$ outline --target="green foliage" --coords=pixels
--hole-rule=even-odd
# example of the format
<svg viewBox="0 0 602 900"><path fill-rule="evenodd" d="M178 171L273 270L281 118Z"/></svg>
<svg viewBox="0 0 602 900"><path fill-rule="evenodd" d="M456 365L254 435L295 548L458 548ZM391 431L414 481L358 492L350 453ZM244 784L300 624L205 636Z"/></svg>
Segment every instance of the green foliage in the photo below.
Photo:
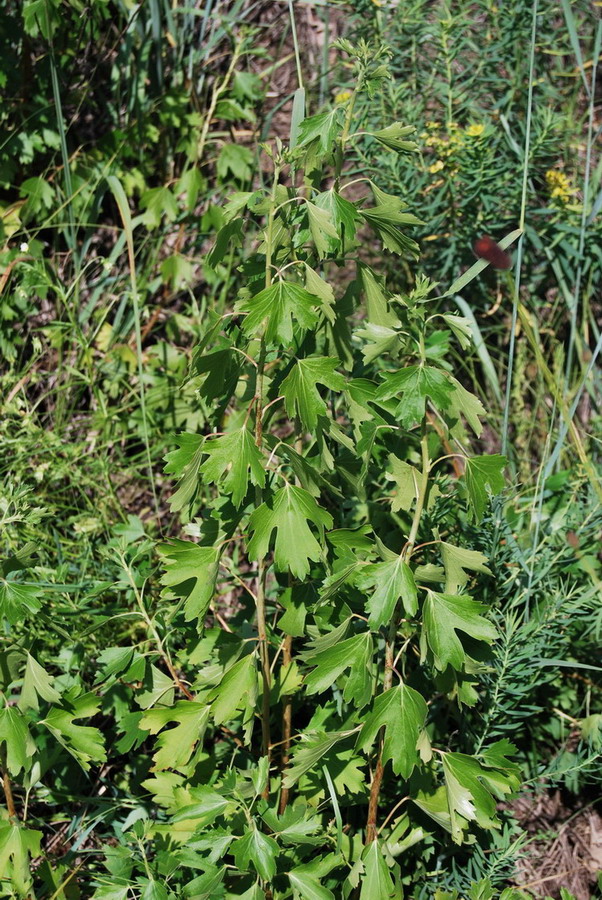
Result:
<svg viewBox="0 0 602 900"><path fill-rule="evenodd" d="M8 145L24 148L18 160L1 147L4 296L0 324L9 400L0 433L6 479L0 498L3 541L0 586L0 760L6 803L0 819L0 897L245 898L252 900L416 897L520 900L512 868L525 840L509 806L527 774L575 791L599 783L600 716L591 701L600 679L592 660L599 633L599 509L584 477L547 471L534 490L506 488L516 460L498 452L496 424L471 365L486 358L474 316L453 314L436 288L462 260L461 242L488 215L502 183L509 220L516 210L517 185L492 175L493 160L507 167L496 119L481 130L468 124L469 102L450 88L466 45L456 13L421 19L414 8L370 8L364 20L404 25L415 63L430 28L442 52L426 91L391 80L401 56L374 41L340 39L334 47L352 81L349 95L306 117L304 89L296 91L290 147L279 137L264 144L260 165L247 134L258 124L256 104L286 59L260 72L263 31L246 27L250 9L237 3L225 14L167 4L97 4L71 41L82 5L33 0L0 14L18 25L0 69L12 83L15 58L34 59L33 86L12 126ZM556 150L554 121L537 123L532 154L535 176ZM419 247L415 238L443 228L451 209L452 252L442 259L438 240ZM442 185L432 184L423 147L440 150L449 144ZM420 97L447 110L446 125L422 132ZM526 26L504 16L489 42L508 55L508 31ZM96 124L111 123L106 136L80 134L80 102ZM10 323L44 304L22 335ZM67 76L80 61L85 97ZM596 381L586 379L589 402L596 402ZM97 68L110 88L101 101ZM109 54L100 38L120 36Z"/></svg>

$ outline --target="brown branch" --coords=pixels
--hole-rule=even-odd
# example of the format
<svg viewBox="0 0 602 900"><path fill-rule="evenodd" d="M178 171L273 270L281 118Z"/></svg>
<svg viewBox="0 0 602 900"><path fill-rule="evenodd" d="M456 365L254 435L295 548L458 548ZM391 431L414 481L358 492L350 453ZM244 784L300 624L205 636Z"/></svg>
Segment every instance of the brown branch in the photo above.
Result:
<svg viewBox="0 0 602 900"><path fill-rule="evenodd" d="M282 772L289 763L292 729L292 695L285 695L283 699L282 722L282 747L280 761L280 766ZM288 635L285 638L283 647L282 668L284 668L291 663L292 657L292 636ZM283 787L281 791L279 805L279 814L282 815L288 803L289 797L289 789Z"/></svg>
<svg viewBox="0 0 602 900"><path fill-rule="evenodd" d="M10 778L6 766L6 754L2 753L2 780L6 801L6 805L9 817L10 818L17 818L17 814L13 796Z"/></svg>

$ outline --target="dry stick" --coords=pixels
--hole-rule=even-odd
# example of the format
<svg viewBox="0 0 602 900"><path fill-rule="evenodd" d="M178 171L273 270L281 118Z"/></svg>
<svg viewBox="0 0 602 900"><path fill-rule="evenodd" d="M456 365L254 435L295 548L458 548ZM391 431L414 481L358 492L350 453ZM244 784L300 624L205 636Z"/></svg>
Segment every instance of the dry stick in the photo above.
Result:
<svg viewBox="0 0 602 900"><path fill-rule="evenodd" d="M426 496L430 466L430 459L428 449L427 418L425 414L421 424L421 445L422 467L421 476L418 486L418 493L410 533L407 542L400 553L405 562L411 555L416 541L418 530ZM377 819L379 798L384 770L382 759L385 730L383 726L379 733L377 762L371 784L366 829L365 843L369 844L377 838ZM385 670L383 682L383 693L391 689L393 681L393 666L395 655L395 641L398 624L398 606L396 608L387 633L385 656Z"/></svg>

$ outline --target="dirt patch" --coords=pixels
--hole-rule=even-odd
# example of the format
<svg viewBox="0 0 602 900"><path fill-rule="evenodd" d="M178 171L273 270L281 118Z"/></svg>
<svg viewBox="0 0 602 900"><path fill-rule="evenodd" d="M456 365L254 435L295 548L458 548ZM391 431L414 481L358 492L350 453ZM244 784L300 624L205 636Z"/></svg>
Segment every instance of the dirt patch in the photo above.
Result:
<svg viewBox="0 0 602 900"><path fill-rule="evenodd" d="M589 900L597 882L598 873L602 870L602 818L593 806L583 807L583 803L569 802L560 790L534 795L524 795L512 803L512 810L518 822L530 836L523 857L518 861L516 886L525 889L537 896L560 897L560 889L564 888L572 893L579 900Z"/></svg>

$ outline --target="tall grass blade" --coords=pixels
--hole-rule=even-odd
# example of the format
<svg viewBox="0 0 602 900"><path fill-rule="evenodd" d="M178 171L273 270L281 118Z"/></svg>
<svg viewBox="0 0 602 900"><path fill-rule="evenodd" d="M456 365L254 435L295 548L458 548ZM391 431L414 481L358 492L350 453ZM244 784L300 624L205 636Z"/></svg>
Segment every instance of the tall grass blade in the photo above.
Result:
<svg viewBox="0 0 602 900"><path fill-rule="evenodd" d="M503 396L496 370L488 350L477 321L470 306L461 296L456 294L453 298L463 314L470 322L473 335L474 348L478 356L485 375L492 391L501 407L503 401Z"/></svg>
<svg viewBox="0 0 602 900"><path fill-rule="evenodd" d="M587 96L590 97L590 87L585 76L584 64L578 35L577 28L569 0L561 0L561 4L571 44L579 70L580 74Z"/></svg>
<svg viewBox="0 0 602 900"><path fill-rule="evenodd" d="M293 101L290 130L290 148L294 149L297 143L300 125L305 117L306 103L305 88L301 87L294 92Z"/></svg>
<svg viewBox="0 0 602 900"><path fill-rule="evenodd" d="M159 522L159 507L155 487L150 447L142 357L142 344L139 301L133 240L133 233L132 220L125 192L118 178L113 175L107 175L107 182L117 204L123 224L127 247L133 307L140 403L144 441L146 453L150 485L152 490L157 518Z"/></svg>

